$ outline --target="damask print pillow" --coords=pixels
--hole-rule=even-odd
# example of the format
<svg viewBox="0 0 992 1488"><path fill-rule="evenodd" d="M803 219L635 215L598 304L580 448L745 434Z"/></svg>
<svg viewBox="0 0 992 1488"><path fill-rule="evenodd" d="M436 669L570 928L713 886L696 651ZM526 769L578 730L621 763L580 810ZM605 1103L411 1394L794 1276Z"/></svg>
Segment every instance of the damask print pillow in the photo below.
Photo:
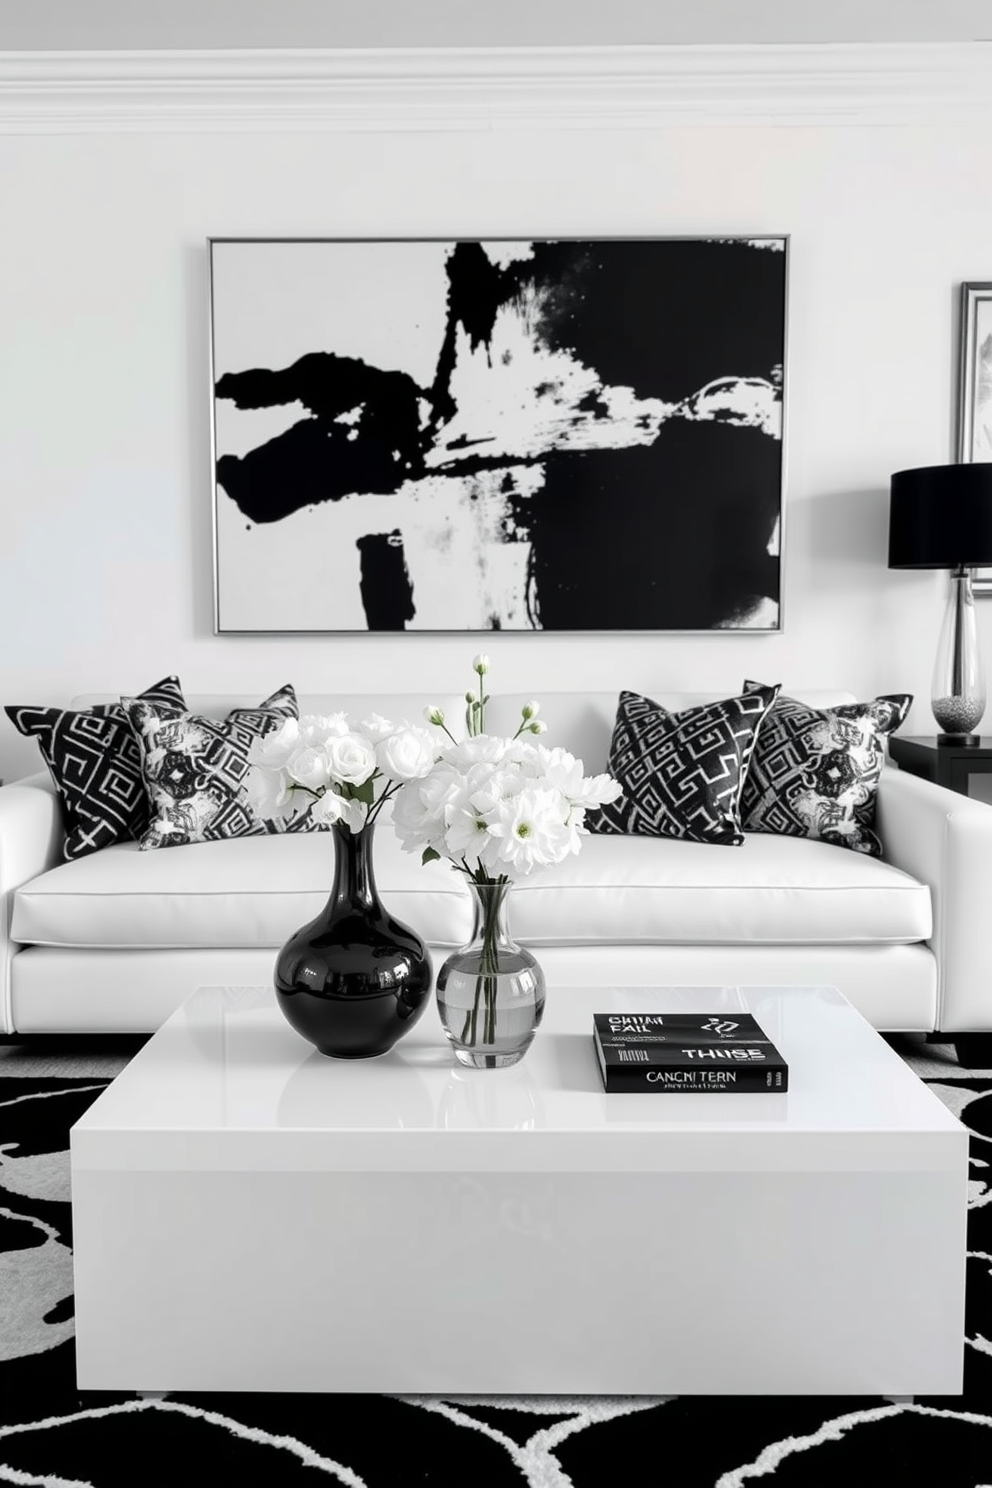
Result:
<svg viewBox="0 0 992 1488"><path fill-rule="evenodd" d="M882 844L873 829L878 784L885 757L883 739L903 724L913 700L912 695L884 695L871 701L818 710L789 697L779 697L761 729L744 788L742 806L744 830L818 839L873 856L882 856Z"/></svg>
<svg viewBox="0 0 992 1488"><path fill-rule="evenodd" d="M120 699L140 753L142 775L152 809L151 820L139 843L143 850L276 832L318 830L308 817L287 822L262 820L254 814L240 790L249 767L248 753L253 742L288 717L299 717L294 687L287 685L253 709L235 709L222 720L193 715L180 708L157 705L136 697Z"/></svg>
<svg viewBox="0 0 992 1488"><path fill-rule="evenodd" d="M607 768L624 790L621 799L586 815L588 831L670 837L721 845L739 845L744 841L740 818L742 786L760 728L777 694L777 687L748 686L743 695L673 714L649 698L624 690L620 695Z"/></svg>
<svg viewBox="0 0 992 1488"><path fill-rule="evenodd" d="M140 753L121 704L115 703L79 710L10 705L3 710L20 733L36 738L61 802L64 834L63 853L66 860L78 859L120 841L134 840L144 833L150 821L151 810L141 772ZM140 694L139 701L152 706L186 708L179 680L171 675Z"/></svg>

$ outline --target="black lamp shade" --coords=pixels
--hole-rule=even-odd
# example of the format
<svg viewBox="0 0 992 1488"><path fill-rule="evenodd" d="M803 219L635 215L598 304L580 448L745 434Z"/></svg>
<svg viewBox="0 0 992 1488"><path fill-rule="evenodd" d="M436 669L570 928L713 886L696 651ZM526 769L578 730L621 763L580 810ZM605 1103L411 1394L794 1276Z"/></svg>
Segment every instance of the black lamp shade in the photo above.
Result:
<svg viewBox="0 0 992 1488"><path fill-rule="evenodd" d="M992 463L941 465L904 470L891 476L888 567L893 568L948 568L992 565Z"/></svg>

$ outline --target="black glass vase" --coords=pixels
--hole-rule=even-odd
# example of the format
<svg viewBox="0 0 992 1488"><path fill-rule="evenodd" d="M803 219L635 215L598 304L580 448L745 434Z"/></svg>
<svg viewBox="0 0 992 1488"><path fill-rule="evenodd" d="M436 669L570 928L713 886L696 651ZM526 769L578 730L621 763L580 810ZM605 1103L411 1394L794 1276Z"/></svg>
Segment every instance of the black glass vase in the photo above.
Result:
<svg viewBox="0 0 992 1488"><path fill-rule="evenodd" d="M372 862L374 823L355 833L343 826L332 827L336 860L334 886L322 914L296 932L279 951L273 975L278 1004L289 1023L323 1054L341 1058L363 1058L385 1053L417 1021L427 1004L432 984L432 961L422 938L388 914L377 895Z"/></svg>

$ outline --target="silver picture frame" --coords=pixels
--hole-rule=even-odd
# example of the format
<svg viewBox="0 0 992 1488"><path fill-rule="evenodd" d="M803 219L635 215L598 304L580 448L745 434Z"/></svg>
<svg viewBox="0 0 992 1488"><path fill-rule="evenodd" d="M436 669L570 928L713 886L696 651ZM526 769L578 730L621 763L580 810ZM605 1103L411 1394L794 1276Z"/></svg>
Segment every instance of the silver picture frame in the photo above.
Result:
<svg viewBox="0 0 992 1488"><path fill-rule="evenodd" d="M959 325L959 361L957 423L957 459L959 463L992 462L992 281L962 282L960 290ZM992 567L977 567L974 571L973 592L977 595L992 596Z"/></svg>

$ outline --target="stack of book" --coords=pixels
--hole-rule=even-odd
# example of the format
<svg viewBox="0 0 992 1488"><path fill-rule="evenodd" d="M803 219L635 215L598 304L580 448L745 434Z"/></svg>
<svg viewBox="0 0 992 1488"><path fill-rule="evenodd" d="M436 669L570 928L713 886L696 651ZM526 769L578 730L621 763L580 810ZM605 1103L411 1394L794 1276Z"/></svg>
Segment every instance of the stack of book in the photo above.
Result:
<svg viewBox="0 0 992 1488"><path fill-rule="evenodd" d="M594 1014L594 1043L605 1090L609 1093L706 1093L781 1092L788 1090L788 1069L784 1059L749 1013L727 1015L638 1013L634 1014Z"/></svg>

